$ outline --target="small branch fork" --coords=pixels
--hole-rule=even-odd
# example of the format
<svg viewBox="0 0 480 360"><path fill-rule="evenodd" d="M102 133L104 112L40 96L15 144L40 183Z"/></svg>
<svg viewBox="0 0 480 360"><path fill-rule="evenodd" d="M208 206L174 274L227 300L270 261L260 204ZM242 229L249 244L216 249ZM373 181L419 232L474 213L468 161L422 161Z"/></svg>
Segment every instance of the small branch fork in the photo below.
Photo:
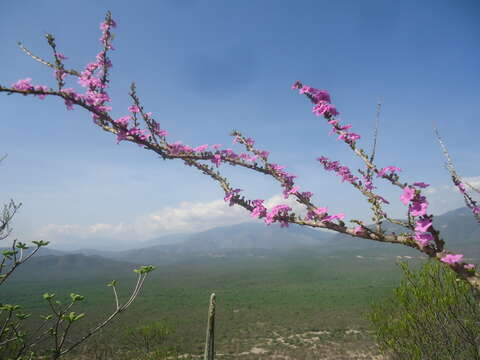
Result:
<svg viewBox="0 0 480 360"><path fill-rule="evenodd" d="M402 190L414 189L415 196L420 197L421 189L412 188L409 184L400 182L399 175L393 172L388 173L374 165L380 107L377 108L377 121L374 139L374 147L370 156L361 148L356 146L356 139L345 137L354 133L348 133L329 111L324 113L324 117L332 127L332 132L338 135L364 163L365 170L359 170L367 183L357 180L348 181L366 197L371 204L376 226L375 230L366 227L361 221L352 220L358 227L348 228L339 216L329 216L311 201L312 194L308 192L299 192L293 181L294 176L284 171L282 166L269 162L267 152L255 148L253 140L244 136L238 131L231 132L234 140L244 146L246 153L237 154L230 149L222 150L204 145L195 148L176 142L167 142L167 133L143 107L137 94L135 84L131 86L130 97L133 104L129 107L130 115L117 119L111 118L110 109L106 104L110 100L105 90L109 82L108 71L110 64L107 55L111 47L112 35L110 29L116 25L108 12L102 27L103 34L102 39L103 49L97 56L98 62L87 66L85 71L65 70L61 57L55 55L55 64L44 60L22 46L22 50L37 61L60 72L78 78L80 84L86 88L86 94L79 94L72 89L63 89L63 76L57 76L58 91L41 86L0 86L0 93L30 95L41 97L50 96L61 98L70 110L74 104L88 111L93 117L94 123L105 131L117 135L117 142L129 141L155 153L165 160L179 159L215 180L223 190L230 205L237 204L257 217L273 222L278 221L283 225L294 224L327 229L351 236L375 241L406 245L422 252L432 258L441 259L448 253L444 250L444 242L433 225L429 227L427 232L434 240L427 246L422 246L414 238L412 233L415 229L415 219L409 211L408 222L403 222L390 218L382 208L382 203L389 203L367 185L374 174ZM286 206L275 213L267 213L267 209L258 204L264 200L248 199L238 194L240 190L232 187L227 179L217 169L221 163L238 166L272 177L284 190L285 199L291 196L304 206L310 216L302 217L294 213ZM475 289L480 290L480 275L464 268L461 264L451 264L451 268L462 278L469 282ZM381 227L383 220L403 226L408 232L400 234L386 234ZM53 37L47 39L55 54L57 54ZM306 96L315 104L315 98L306 91ZM95 79L94 72L102 68L100 76ZM298 81L293 88L301 89L303 85ZM140 128L141 121L145 125L145 129ZM212 162L216 167L204 162Z"/></svg>
<svg viewBox="0 0 480 360"><path fill-rule="evenodd" d="M446 160L445 165L446 169L449 171L453 183L461 193L464 199L466 206L471 209L474 216L476 220L480 223L480 207L477 201L475 201L472 197L467 191L467 186L473 191L480 194L480 190L475 187L468 182L461 178L456 171L446 145L441 137L437 128L434 128L434 131L441 148Z"/></svg>
<svg viewBox="0 0 480 360"><path fill-rule="evenodd" d="M131 305L139 294L149 273L154 270L154 266L143 266L138 269L134 270L138 274L136 284L129 298L125 303L121 304L119 302L116 286L117 282L114 280L108 284L113 290L115 301L115 310L103 321L90 330L83 336L73 341L68 339L72 325L77 321L85 317L85 314L71 311L72 307L77 303L82 301L86 298L75 293L70 294L71 301L63 308L59 301L54 301L55 294L46 293L42 296L48 303L53 315L42 316L43 322L32 334L32 341L26 341L24 333L20 331L21 322L31 315L21 313L21 307L17 305L0 304L0 315L5 312L6 314L2 324L0 324L0 346L4 346L8 343L22 339L18 355L19 356L35 349L40 343L44 343L51 337L53 341L52 355L53 359L57 359L71 351L107 325ZM13 318L19 319L15 324Z"/></svg>

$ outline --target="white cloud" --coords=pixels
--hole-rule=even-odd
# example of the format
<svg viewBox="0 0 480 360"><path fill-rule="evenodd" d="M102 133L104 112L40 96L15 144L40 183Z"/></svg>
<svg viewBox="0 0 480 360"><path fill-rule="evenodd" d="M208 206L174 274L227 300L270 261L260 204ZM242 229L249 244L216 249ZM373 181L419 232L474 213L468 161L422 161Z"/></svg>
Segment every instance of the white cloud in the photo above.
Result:
<svg viewBox="0 0 480 360"><path fill-rule="evenodd" d="M52 246L60 248L69 247L98 247L100 241L105 245L115 242L117 248L123 245L135 243L166 235L203 231L220 226L232 225L248 221L255 221L246 210L238 206L229 206L222 199L209 202L183 202L175 207L166 207L154 212L140 216L129 223L119 223L113 224L97 223L84 226L76 224L49 224L41 228L36 232L34 237L52 241ZM286 204L292 207L293 211L300 215L304 212L301 205L295 201L293 197L285 199L280 195L276 195L265 201L265 207L270 208L279 204Z"/></svg>

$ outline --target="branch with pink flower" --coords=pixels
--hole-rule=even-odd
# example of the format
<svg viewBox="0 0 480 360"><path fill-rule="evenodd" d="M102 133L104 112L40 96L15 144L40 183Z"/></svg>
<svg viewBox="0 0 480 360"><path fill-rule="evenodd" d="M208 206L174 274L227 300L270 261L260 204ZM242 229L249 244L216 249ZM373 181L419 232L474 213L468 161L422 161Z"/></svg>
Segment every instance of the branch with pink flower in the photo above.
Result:
<svg viewBox="0 0 480 360"><path fill-rule="evenodd" d="M47 96L56 97L63 101L69 111L78 106L90 113L95 125L116 136L116 142L131 142L155 153L165 160L180 160L216 181L225 193L225 201L231 206L235 205L243 207L255 218L262 219L268 225L278 222L282 227L291 224L321 228L363 239L399 244L411 247L450 266L459 276L480 292L480 274L476 273L473 265L464 263L461 254L452 254L444 249L444 241L433 225L433 216L428 213L428 201L422 191L430 185L421 182L407 183L399 181L401 169L395 166L377 167L374 161L374 149L371 155L358 146L360 135L352 131L352 125L343 123L337 118L339 112L333 104L329 93L303 84L297 80L292 87L308 98L313 104L312 112L325 120L339 140L346 144L363 163L363 169L358 169L358 176L346 166L322 156L317 159L324 169L340 176L343 182L349 183L365 197L370 204L375 222L375 228L369 227L359 220L350 220L353 225L348 227L344 221L345 214L330 214L327 207L315 204L312 199L314 193L302 190L295 182L297 176L288 172L285 167L269 160L270 152L256 148L254 139L245 136L239 131L232 131L233 143L243 145L243 152L217 144L188 145L168 138L168 131L160 126L151 112L145 110L138 95L135 84L131 85L130 94L131 103L120 117L114 116L110 105L111 99L108 93L110 82L109 69L113 66L108 54L114 49L112 45L113 35L111 30L117 26L109 12L100 27L101 33L100 42L102 46L94 61L87 64L83 70L67 69L63 62L68 58L58 51L54 37L47 34L47 41L53 52L54 61L50 62L34 54L22 45L22 49L35 60L53 69L57 84L56 89L40 84L33 84L30 78L20 80L8 87L0 85L0 92L33 96L43 99ZM292 197L305 209L306 215L296 214L288 204L279 204L269 209L264 205L265 199L249 199L242 195L240 188L232 186L230 182L220 171L224 165L236 166L268 176L279 184L285 199ZM382 206L391 202L378 193L375 184L376 180L385 180L402 191L400 200L407 208L407 221L399 221L390 217ZM381 225L386 221L403 226L406 232L399 234L386 232ZM82 90L78 91L73 88L65 88L67 81L75 80Z"/></svg>

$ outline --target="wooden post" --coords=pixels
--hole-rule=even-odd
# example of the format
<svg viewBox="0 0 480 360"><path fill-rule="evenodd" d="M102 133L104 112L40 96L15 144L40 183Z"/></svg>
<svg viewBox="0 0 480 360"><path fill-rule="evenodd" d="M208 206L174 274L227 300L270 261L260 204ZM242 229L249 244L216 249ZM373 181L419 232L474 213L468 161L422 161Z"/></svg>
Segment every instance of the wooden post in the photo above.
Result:
<svg viewBox="0 0 480 360"><path fill-rule="evenodd" d="M214 293L212 293L210 299L207 324L206 339L205 347L204 360L214 360L215 356L214 338L215 322L215 304L216 302Z"/></svg>

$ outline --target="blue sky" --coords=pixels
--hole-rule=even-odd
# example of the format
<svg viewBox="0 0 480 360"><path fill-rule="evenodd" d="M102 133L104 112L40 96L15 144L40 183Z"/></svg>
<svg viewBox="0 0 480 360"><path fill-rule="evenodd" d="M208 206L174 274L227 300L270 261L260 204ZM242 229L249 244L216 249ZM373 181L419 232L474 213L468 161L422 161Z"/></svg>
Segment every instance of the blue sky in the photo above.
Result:
<svg viewBox="0 0 480 360"><path fill-rule="evenodd" d="M479 1L279 1L107 1L78 3L54 0L46 2L30 1L0 2L1 84L8 85L22 78L31 77L35 83L55 85L51 71L24 55L15 44L19 40L40 56L50 57L43 33L54 33L60 50L69 57L66 64L79 70L99 52L99 24L109 8L117 23L110 93L115 117L127 115L129 83L135 81L143 103L169 132L171 138L191 145L214 144L231 145L230 131L235 128L254 138L259 147L271 151L271 159L299 176L297 184L315 193L315 203L354 218L369 219L367 202L334 175L323 171L315 160L321 154L356 168L362 166L343 144L328 136L328 125L312 114L308 101L289 88L295 80L329 91L343 121L363 136L360 145L370 150L377 102L383 99L377 163L380 167L394 165L401 168L404 181L425 181L432 184L429 201L434 215L463 205L460 197L451 188L440 150L433 135L433 122L440 129L460 174L480 183L478 142L480 107ZM193 231L248 220L244 211L223 205L223 193L213 181L178 162L165 162L133 144L116 144L114 137L99 130L82 110L67 111L57 99L43 100L0 94L2 113L2 153L9 156L2 164L2 201L13 198L24 203L14 225L18 238L53 240L52 246L61 248L133 246L144 240L166 234ZM282 189L265 177L236 169L225 169L235 187L242 188L250 198L276 199ZM381 192L393 202L388 209L394 217L404 215L405 210L398 200L399 191L380 185Z"/></svg>

